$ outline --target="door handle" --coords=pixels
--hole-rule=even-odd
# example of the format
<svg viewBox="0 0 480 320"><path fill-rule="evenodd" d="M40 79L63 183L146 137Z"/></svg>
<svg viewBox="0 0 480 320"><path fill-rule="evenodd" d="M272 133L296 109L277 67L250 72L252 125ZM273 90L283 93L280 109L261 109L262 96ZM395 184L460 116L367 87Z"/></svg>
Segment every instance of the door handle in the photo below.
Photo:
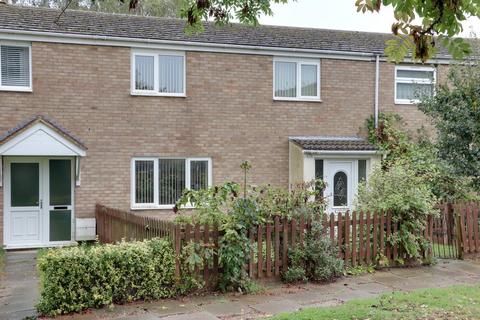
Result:
<svg viewBox="0 0 480 320"><path fill-rule="evenodd" d="M43 201L41 198L39 202L40 209L43 209Z"/></svg>

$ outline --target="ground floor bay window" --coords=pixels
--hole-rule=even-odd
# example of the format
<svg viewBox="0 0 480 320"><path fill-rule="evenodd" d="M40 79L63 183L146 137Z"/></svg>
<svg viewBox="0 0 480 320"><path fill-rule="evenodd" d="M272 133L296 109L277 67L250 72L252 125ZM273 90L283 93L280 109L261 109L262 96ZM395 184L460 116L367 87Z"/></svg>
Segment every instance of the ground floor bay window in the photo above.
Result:
<svg viewBox="0 0 480 320"><path fill-rule="evenodd" d="M316 179L321 179L327 184L323 194L326 200L326 208L328 212L336 212L350 210L354 209L354 202L360 182L368 180L368 175L374 166L379 163L381 159L381 155L375 146L371 145L363 139L356 137L292 137L290 140L290 183L294 184L302 182L307 182Z"/></svg>
<svg viewBox="0 0 480 320"><path fill-rule="evenodd" d="M132 209L171 209L181 196L185 189L189 189L196 190L208 188L212 183L212 171L211 158L168 158L139 157L132 160Z"/></svg>

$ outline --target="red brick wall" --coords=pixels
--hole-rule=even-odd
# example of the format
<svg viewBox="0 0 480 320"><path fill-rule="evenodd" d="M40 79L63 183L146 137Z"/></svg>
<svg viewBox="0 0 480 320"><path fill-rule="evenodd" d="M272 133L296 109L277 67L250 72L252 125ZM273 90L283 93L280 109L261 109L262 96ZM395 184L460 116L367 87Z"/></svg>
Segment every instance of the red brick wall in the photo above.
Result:
<svg viewBox="0 0 480 320"><path fill-rule="evenodd" d="M76 217L92 217L96 202L123 209L130 208L130 174L131 158L135 156L210 156L213 160L213 183L217 184L227 180L241 180L242 174L239 164L244 160L249 160L253 166L249 182L257 184L268 183L284 186L288 184L288 135L359 135L366 118L373 114L375 62L370 62L323 59L321 63L321 102L281 102L272 100L272 56L187 52L187 98L179 98L130 96L130 48L58 44L32 43L33 93L0 92L0 131L7 130L23 120L36 114L48 115L83 140L88 148L87 157L82 160L81 186L76 189ZM393 65L382 63L380 109L401 113L413 128L426 121L414 106L394 106L393 101Z"/></svg>

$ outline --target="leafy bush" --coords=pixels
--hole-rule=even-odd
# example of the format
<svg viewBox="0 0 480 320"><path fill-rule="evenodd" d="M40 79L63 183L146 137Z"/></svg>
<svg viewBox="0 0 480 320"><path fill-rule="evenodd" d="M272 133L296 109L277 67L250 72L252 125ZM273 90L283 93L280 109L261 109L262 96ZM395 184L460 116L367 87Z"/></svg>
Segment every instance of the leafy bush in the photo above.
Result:
<svg viewBox="0 0 480 320"><path fill-rule="evenodd" d="M428 139L428 134L420 130L417 135L416 139L412 137L401 129L404 125L402 118L396 114L388 114L383 113L379 114L378 128L375 128L373 117L367 119L366 124L369 134L369 138L370 142L376 145L382 150L386 152L386 157L382 163L382 168L385 170L399 162L408 167L418 176L422 178L435 196L440 200L444 201L467 200L475 200L476 196L472 187L472 179L458 174L453 165L444 159L441 152L442 148Z"/></svg>
<svg viewBox="0 0 480 320"><path fill-rule="evenodd" d="M438 88L435 95L428 99L423 99L418 107L431 119L437 131L437 141L439 152L439 156L449 164L455 174L465 179L470 179L476 191L480 191L480 127L479 123L480 115L479 101L480 97L480 68L478 64L478 51L476 56L472 56L470 60L449 68L448 83Z"/></svg>
<svg viewBox="0 0 480 320"><path fill-rule="evenodd" d="M324 199L318 198L320 183L314 181L309 184L302 184L295 187L291 191L279 188L274 188L270 186L254 187L249 187L245 185L242 192L239 184L233 183L227 183L204 190L188 190L177 203L177 208L181 208L187 204L192 204L195 209L193 215L182 215L176 218L176 223L195 223L217 225L221 234L218 251L219 266L222 270L217 287L223 291L229 291L250 292L254 286L244 267L249 258L250 244L247 234L249 230L267 222L272 222L275 216L286 217L307 217L322 212ZM311 187L317 185L317 190Z"/></svg>
<svg viewBox="0 0 480 320"><path fill-rule="evenodd" d="M338 248L332 245L330 240L326 236L322 234L321 229L322 229L320 220L313 220L311 229L306 232L303 246L297 246L289 251L289 266L282 276L283 280L288 283L308 280L316 282L323 282L332 281L343 274L343 260L338 258Z"/></svg>
<svg viewBox="0 0 480 320"><path fill-rule="evenodd" d="M400 224L399 230L387 239L392 244L397 244L406 253L409 260L415 260L421 257L421 252L427 248L429 244L422 235L425 228L428 216L436 214L435 206L437 202L436 198L429 187L421 176L416 175L415 171L410 167L399 161L386 170L377 168L370 174L368 184L362 183L359 187L356 206L358 210L382 212L380 211L390 211L392 214L392 221Z"/></svg>
<svg viewBox="0 0 480 320"><path fill-rule="evenodd" d="M116 245L105 245L81 246L57 249L51 249L40 257L38 264L41 281L41 295L40 300L36 307L40 314L52 316L73 312L77 312L87 308L127 302L143 299L154 299L172 297L177 293L174 274L175 266L175 256L171 243L166 240L155 239L148 241L127 243L123 242Z"/></svg>

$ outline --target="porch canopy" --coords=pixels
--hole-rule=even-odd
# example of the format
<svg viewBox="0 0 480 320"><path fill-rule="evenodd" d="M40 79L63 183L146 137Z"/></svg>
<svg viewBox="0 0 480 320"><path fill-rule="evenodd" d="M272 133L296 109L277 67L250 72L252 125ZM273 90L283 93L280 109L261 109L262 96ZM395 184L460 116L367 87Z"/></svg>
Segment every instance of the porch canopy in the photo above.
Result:
<svg viewBox="0 0 480 320"><path fill-rule="evenodd" d="M378 154L379 152L378 148L363 138L354 136L346 137L348 136L301 136L297 137L291 137L288 139L302 149L303 153L318 153L322 154L335 153L339 154L343 153L356 154Z"/></svg>
<svg viewBox="0 0 480 320"><path fill-rule="evenodd" d="M86 155L87 149L81 140L77 138L67 130L45 116L38 115L26 120L6 132L0 136L0 156L69 156L82 157Z"/></svg>
<svg viewBox="0 0 480 320"><path fill-rule="evenodd" d="M76 185L80 186L80 157L86 156L86 147L82 141L67 130L48 117L41 115L37 115L26 120L0 135L0 164L3 156L32 156L75 157L75 175ZM2 169L2 165L0 165L0 186L2 186Z"/></svg>
<svg viewBox="0 0 480 320"><path fill-rule="evenodd" d="M327 204L327 210L332 211L352 209L358 186L363 180L367 180L372 168L381 162L382 152L375 146L362 137L304 136L289 138L289 181L291 186L316 179L322 179L326 184L324 194Z"/></svg>

